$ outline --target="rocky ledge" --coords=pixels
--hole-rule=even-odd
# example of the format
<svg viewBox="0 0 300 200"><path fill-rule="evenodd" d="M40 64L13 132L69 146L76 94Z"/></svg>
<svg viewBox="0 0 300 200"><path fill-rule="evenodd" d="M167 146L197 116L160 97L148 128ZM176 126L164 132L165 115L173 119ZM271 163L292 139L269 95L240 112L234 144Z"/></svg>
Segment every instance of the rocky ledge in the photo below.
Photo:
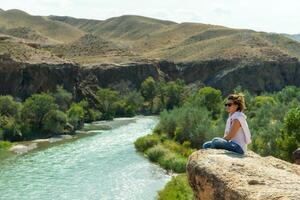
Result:
<svg viewBox="0 0 300 200"><path fill-rule="evenodd" d="M225 150L219 149L201 149L191 154L188 160L187 167L187 172L190 184L194 192L195 199L204 200L288 200L300 200L300 166L270 156L266 157L262 157L251 151L249 151L244 155L239 154Z"/></svg>

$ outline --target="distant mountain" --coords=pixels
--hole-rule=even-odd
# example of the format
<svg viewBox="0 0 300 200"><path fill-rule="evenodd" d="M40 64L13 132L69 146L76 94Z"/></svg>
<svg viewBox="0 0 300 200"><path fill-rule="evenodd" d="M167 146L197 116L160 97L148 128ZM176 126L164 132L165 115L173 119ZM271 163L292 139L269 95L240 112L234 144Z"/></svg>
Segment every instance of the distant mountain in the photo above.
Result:
<svg viewBox="0 0 300 200"><path fill-rule="evenodd" d="M300 42L300 34L291 34L293 35L289 34L284 34L285 36L292 39Z"/></svg>
<svg viewBox="0 0 300 200"><path fill-rule="evenodd" d="M288 84L300 85L299 77L300 73L300 43L295 40L298 36L289 36L280 34L261 32L245 29L235 29L217 25L194 23L178 23L146 17L133 15L127 15L110 18L105 20L81 19L65 16L34 16L22 11L15 10L0 11L0 92L6 90L5 85L17 85L18 92L24 96L36 91L41 91L48 89L48 85L54 87L56 83L64 83L69 89L79 86L76 81L105 87L118 83L122 80L128 81L137 87L148 76L170 80L181 78L188 83L198 82L219 88L226 93L238 84L256 93L278 90ZM12 71L12 77L19 72L19 79L11 78L16 83L6 82L7 72L13 66L22 66L21 70ZM63 80L69 69L72 73L71 82ZM90 92L82 90L81 97ZM33 63L36 69L31 71ZM49 78L47 73L53 73ZM42 72L36 72L35 70L42 70ZM1 63L1 59L6 61ZM24 68L23 64L29 68ZM26 90L24 95L22 90Z"/></svg>
<svg viewBox="0 0 300 200"><path fill-rule="evenodd" d="M252 61L256 59L263 60L274 60L279 59L284 56L288 56L300 58L300 46L298 43L276 34L272 34L243 29L233 29L221 26L196 23L179 23L132 15L127 15L108 19L103 21L80 19L65 17L50 16L49 19L67 23L91 34L99 36L111 43L119 44L119 50L123 52L125 48L132 57L128 56L124 56L124 61L144 58L159 59L164 59L176 62L185 62L216 59L243 59L243 62ZM120 55L113 54L110 60L115 58L119 61ZM76 61L83 62L89 62L82 57ZM102 62L106 60L100 59Z"/></svg>

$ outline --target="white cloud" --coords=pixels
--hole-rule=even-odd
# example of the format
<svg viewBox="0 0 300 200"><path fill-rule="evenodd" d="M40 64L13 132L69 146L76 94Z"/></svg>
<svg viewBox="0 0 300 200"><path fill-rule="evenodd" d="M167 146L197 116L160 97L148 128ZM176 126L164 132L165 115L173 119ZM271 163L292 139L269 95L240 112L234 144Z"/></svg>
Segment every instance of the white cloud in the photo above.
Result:
<svg viewBox="0 0 300 200"><path fill-rule="evenodd" d="M20 9L35 15L67 15L75 17L99 19L105 19L126 14L133 14L147 16L161 19L165 19L180 22L187 21L222 25L237 28L243 28L254 29L260 31L295 33L300 33L300 12L298 12L300 5L300 1L296 0L254 0L250 1L242 0L184 0L128 0L29 0L25 1L21 0L1 0L1 7L4 9L10 9L15 8Z"/></svg>

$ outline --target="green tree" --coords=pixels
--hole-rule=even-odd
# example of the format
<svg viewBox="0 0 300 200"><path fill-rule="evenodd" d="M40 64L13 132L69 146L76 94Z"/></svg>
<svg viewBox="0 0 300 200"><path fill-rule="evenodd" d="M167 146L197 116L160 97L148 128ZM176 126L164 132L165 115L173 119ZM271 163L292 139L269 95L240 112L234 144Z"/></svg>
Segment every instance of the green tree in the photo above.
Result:
<svg viewBox="0 0 300 200"><path fill-rule="evenodd" d="M124 95L125 102L129 105L131 110L132 110L132 113L136 114L141 110L144 100L144 99L141 94L137 91L133 90L133 91L129 93L125 96Z"/></svg>
<svg viewBox="0 0 300 200"><path fill-rule="evenodd" d="M153 77L150 76L142 82L141 87L141 93L145 100L146 101L150 103L150 109L149 107L150 112L152 112L153 104L153 100L157 93L156 90L156 84L153 78Z"/></svg>
<svg viewBox="0 0 300 200"><path fill-rule="evenodd" d="M177 82L171 81L172 82L168 82L165 87L165 91L167 99L166 102L166 107L169 111L169 109L173 109L175 106L177 107L181 106L182 102L182 95L184 87L183 83L182 83L178 81Z"/></svg>
<svg viewBox="0 0 300 200"><path fill-rule="evenodd" d="M96 92L98 100L99 98L100 105L98 105L100 110L102 114L102 118L105 119L111 119L115 116L116 110L116 103L119 99L120 98L118 92L107 88L103 89L101 88Z"/></svg>
<svg viewBox="0 0 300 200"><path fill-rule="evenodd" d="M293 108L289 110L284 119L284 125L281 136L278 140L278 144L280 148L281 152L280 156L283 159L291 161L292 159L292 152L297 149L300 145L300 125L299 127L300 121L300 107L296 107L298 108Z"/></svg>
<svg viewBox="0 0 300 200"><path fill-rule="evenodd" d="M254 103L255 107L260 107L264 104L270 104L275 105L276 103L275 99L271 96L256 96L254 99Z"/></svg>
<svg viewBox="0 0 300 200"><path fill-rule="evenodd" d="M58 104L60 110L65 111L67 111L72 102L72 100L73 98L71 93L67 91L61 86L58 85L56 88L56 90L52 95L55 99L56 104Z"/></svg>
<svg viewBox="0 0 300 200"><path fill-rule="evenodd" d="M292 85L287 85L280 91L276 93L275 98L278 99L279 102L290 103L291 101L295 101L299 102L300 100L300 88L297 87Z"/></svg>
<svg viewBox="0 0 300 200"><path fill-rule="evenodd" d="M3 115L1 115L0 118L0 128L2 132L2 134L3 140L16 141L18 141L22 139L22 135L21 128L20 124L18 123L14 117L7 116Z"/></svg>
<svg viewBox="0 0 300 200"><path fill-rule="evenodd" d="M83 108L81 104L79 103L72 103L68 111L67 112L68 120L74 127L74 129L78 129L82 127L84 123L84 121L85 113Z"/></svg>
<svg viewBox="0 0 300 200"><path fill-rule="evenodd" d="M14 117L17 115L20 110L21 106L21 103L14 101L13 97L8 95L4 95L6 96L0 96L0 115L2 115Z"/></svg>
<svg viewBox="0 0 300 200"><path fill-rule="evenodd" d="M199 91L191 97L190 101L197 105L198 104L207 108L208 111L210 111L214 119L217 119L220 113L221 113L222 105L222 100L221 91L211 87L204 87L200 89L199 90Z"/></svg>
<svg viewBox="0 0 300 200"><path fill-rule="evenodd" d="M67 121L67 117L65 113L59 110L49 110L51 111L47 112L43 120L43 130L51 134L59 134L63 133L65 125L66 125Z"/></svg>
<svg viewBox="0 0 300 200"><path fill-rule="evenodd" d="M42 130L43 126L43 120L45 116L49 111L58 109L58 105L55 103L55 99L51 95L44 93L40 93L42 94L35 94L28 98L26 100L23 105L23 107L21 113L22 121L27 124L28 124L31 130L35 132Z"/></svg>

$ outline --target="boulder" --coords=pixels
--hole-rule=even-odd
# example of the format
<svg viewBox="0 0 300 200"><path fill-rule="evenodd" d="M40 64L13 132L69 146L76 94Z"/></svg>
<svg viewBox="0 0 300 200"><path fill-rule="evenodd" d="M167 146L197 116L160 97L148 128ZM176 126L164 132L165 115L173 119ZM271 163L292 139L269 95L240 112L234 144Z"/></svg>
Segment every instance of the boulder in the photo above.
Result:
<svg viewBox="0 0 300 200"><path fill-rule="evenodd" d="M272 157L273 156L262 157L255 153L248 150L244 156L237 153L221 149L200 149L189 156L187 166L187 173L189 180L189 182L194 192L195 199L204 200L278 200L300 200L300 166Z"/></svg>

